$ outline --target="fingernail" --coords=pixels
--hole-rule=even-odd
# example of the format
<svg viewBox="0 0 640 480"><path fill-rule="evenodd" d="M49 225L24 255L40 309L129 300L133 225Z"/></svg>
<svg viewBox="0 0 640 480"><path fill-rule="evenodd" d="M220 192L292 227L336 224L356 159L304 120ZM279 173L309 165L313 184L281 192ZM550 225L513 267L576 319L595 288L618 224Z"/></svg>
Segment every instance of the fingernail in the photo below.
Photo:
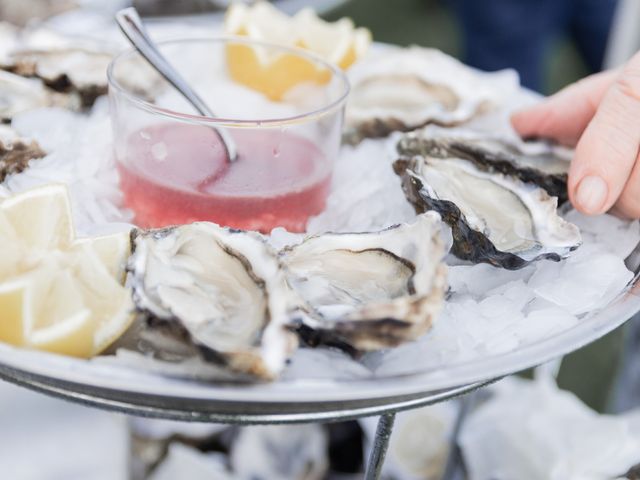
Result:
<svg viewBox="0 0 640 480"><path fill-rule="evenodd" d="M600 176L587 176L582 179L578 186L576 194L576 201L578 205L585 213L592 214L602 213L600 212L607 198L608 192L608 187L605 181Z"/></svg>

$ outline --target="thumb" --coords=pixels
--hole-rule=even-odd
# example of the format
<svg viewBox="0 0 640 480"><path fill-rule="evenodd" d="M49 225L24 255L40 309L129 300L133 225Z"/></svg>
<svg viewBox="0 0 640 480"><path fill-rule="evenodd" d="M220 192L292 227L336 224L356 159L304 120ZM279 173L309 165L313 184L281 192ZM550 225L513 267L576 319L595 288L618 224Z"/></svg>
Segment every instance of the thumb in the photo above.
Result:
<svg viewBox="0 0 640 480"><path fill-rule="evenodd" d="M563 144L571 146L576 145L582 134L595 114L600 103L606 92L617 76L618 71L609 71L590 76L572 85L534 106L518 111L511 116L512 125L521 137L541 137L552 138Z"/></svg>
<svg viewBox="0 0 640 480"><path fill-rule="evenodd" d="M585 131L578 144L569 174L568 186L570 199L576 208L584 213L593 214L603 213L613 206L619 198L628 182L633 183L631 191L635 191L635 183L639 179L632 173L640 151L640 83L640 53L637 53L626 65L604 97L597 112ZM624 203L630 203L628 197Z"/></svg>

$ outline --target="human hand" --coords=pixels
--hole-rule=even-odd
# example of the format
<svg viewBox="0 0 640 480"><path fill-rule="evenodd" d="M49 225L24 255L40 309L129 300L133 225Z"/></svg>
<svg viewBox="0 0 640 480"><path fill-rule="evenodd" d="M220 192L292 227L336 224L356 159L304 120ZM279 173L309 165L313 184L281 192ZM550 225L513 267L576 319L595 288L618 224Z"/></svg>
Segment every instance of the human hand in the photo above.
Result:
<svg viewBox="0 0 640 480"><path fill-rule="evenodd" d="M516 131L523 137L551 137L568 146L577 146L569 172L568 187L569 198L576 209L587 214L601 214L611 209L618 215L630 218L640 218L640 51L621 69L605 72L588 77L568 87L537 105L515 113L511 120Z"/></svg>

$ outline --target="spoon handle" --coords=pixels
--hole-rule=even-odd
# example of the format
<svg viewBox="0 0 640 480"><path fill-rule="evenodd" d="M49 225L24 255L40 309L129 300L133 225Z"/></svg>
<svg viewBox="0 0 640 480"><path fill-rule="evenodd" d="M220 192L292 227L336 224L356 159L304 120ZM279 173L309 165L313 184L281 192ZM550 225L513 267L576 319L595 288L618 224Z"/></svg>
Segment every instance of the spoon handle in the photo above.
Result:
<svg viewBox="0 0 640 480"><path fill-rule="evenodd" d="M116 20L121 30L131 43L148 63L170 83L201 115L213 118L217 117L214 113L202 99L191 87L188 83L170 64L151 39L144 26L137 11L134 7L130 7L116 12ZM230 161L234 161L237 157L237 152L235 144L226 132L220 129L213 127L220 137L226 148Z"/></svg>

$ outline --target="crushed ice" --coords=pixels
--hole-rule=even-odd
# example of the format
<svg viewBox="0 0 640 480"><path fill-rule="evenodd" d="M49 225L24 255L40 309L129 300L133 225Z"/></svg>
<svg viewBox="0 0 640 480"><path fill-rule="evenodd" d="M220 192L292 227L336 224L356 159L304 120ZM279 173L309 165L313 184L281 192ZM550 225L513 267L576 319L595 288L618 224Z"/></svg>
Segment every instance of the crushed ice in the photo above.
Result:
<svg viewBox="0 0 640 480"><path fill-rule="evenodd" d="M13 119L12 127L26 137L36 139L45 151L51 152L42 159L34 160L24 174L9 177L0 188L5 194L18 192L51 182L64 183L69 187L77 229L82 234L108 223L130 221L133 215L122 206L122 196L117 183L117 174L112 154L111 128L106 98L100 98L88 116L56 108L34 110L18 115Z"/></svg>

